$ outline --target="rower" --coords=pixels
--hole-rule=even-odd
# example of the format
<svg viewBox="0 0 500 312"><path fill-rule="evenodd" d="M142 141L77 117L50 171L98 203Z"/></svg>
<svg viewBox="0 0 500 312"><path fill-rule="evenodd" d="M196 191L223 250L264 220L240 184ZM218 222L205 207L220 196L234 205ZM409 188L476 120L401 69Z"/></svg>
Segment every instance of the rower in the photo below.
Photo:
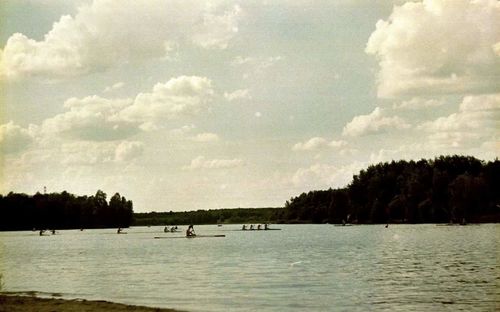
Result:
<svg viewBox="0 0 500 312"><path fill-rule="evenodd" d="M189 237L196 236L193 225L189 225L188 229L186 231L186 237Z"/></svg>
<svg viewBox="0 0 500 312"><path fill-rule="evenodd" d="M252 223L250 226L250 230L254 230L254 226Z"/></svg>
<svg viewBox="0 0 500 312"><path fill-rule="evenodd" d="M257 227L257 230L261 230L261 225L260 223Z"/></svg>
<svg viewBox="0 0 500 312"><path fill-rule="evenodd" d="M268 224L265 224L264 227L265 230L268 230L269 228Z"/></svg>
<svg viewBox="0 0 500 312"><path fill-rule="evenodd" d="M169 232L169 227L167 226L164 227L164 232Z"/></svg>
<svg viewBox="0 0 500 312"><path fill-rule="evenodd" d="M117 234L121 234L122 230L122 228L118 228L117 233Z"/></svg>
<svg viewBox="0 0 500 312"><path fill-rule="evenodd" d="M246 225L243 225L242 228L242 230L247 230Z"/></svg>

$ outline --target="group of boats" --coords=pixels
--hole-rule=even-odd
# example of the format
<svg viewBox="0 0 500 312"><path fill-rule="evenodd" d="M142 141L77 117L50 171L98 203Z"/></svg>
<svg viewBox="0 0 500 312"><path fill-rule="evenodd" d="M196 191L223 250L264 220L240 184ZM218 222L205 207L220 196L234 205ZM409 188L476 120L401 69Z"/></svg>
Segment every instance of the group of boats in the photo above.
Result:
<svg viewBox="0 0 500 312"><path fill-rule="evenodd" d="M155 236L154 239L161 239L184 238L191 238L212 237L223 237L227 236L222 234L208 235L200 235L195 233L192 225L190 225L186 231L186 235L180 236ZM257 225L252 224L248 225L242 225L242 229L237 229L225 230L228 231L261 231L278 230L282 230L277 228L270 228L268 224L259 224ZM164 233L170 233L181 232L181 230L176 226L164 226Z"/></svg>
<svg viewBox="0 0 500 312"><path fill-rule="evenodd" d="M264 230L280 230L282 229L270 228L268 224L259 224L256 226L255 226L252 224L250 224L247 228L247 225L243 224L241 230L243 231Z"/></svg>
<svg viewBox="0 0 500 312"><path fill-rule="evenodd" d="M227 236L223 234L207 235L200 235L195 233L192 225L191 224L186 232L186 235L178 236L155 236L154 239L171 238L190 238L213 237L223 237ZM235 229L221 230L224 231L259 231L282 230L278 228L270 228L268 224L258 224L256 225L252 224L248 225L244 224L241 229ZM164 233L179 233L183 231L182 229L175 225L173 226L166 226L162 229ZM57 234L56 230L34 229L32 231L39 231L39 236L52 235ZM129 234L120 227L116 229L116 234ZM84 231L81 228L80 231Z"/></svg>
<svg viewBox="0 0 500 312"><path fill-rule="evenodd" d="M166 233L170 232L174 233L172 232L179 232L178 226L174 226L168 227L170 226L165 226L164 228L164 232Z"/></svg>

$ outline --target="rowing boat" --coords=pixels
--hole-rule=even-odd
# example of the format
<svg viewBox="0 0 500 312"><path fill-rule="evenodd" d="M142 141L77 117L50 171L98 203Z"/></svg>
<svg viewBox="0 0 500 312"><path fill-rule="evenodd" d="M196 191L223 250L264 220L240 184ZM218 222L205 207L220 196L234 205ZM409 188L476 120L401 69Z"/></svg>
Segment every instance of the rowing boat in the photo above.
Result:
<svg viewBox="0 0 500 312"><path fill-rule="evenodd" d="M255 229L251 229L253 230L248 229L242 230L244 229L234 229L220 230L223 231L236 231L253 232L257 232L274 231L280 230L282 229L274 228L269 228L267 229L259 229L261 230Z"/></svg>
<svg viewBox="0 0 500 312"><path fill-rule="evenodd" d="M197 235L193 236L179 236L173 237L159 236L155 236L154 239L166 239L183 238L206 238L221 237L225 237L225 235Z"/></svg>

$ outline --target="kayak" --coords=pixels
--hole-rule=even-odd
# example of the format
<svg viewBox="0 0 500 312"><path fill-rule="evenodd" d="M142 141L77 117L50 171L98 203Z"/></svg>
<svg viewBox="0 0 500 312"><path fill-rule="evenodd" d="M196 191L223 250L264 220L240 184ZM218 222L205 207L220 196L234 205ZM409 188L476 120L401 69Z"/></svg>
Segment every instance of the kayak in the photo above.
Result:
<svg viewBox="0 0 500 312"><path fill-rule="evenodd" d="M193 236L179 236L173 237L159 236L155 236L154 239L167 239L184 238L204 238L221 237L225 237L225 235L197 235Z"/></svg>

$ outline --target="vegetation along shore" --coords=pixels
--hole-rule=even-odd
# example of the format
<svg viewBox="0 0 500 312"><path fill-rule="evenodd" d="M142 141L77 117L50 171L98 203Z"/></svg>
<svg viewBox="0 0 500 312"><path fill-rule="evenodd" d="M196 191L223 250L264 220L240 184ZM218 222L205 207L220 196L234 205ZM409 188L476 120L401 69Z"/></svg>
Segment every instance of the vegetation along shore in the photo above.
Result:
<svg viewBox="0 0 500 312"><path fill-rule="evenodd" d="M401 160L372 165L353 176L352 182L344 188L312 191L298 195L285 202L284 207L274 208L245 208L202 210L182 212L163 212L133 213L133 203L117 193L107 202L105 193L99 190L94 196L76 196L66 192L58 193L29 195L13 193L0 197L0 230L61 229L111 227L127 227L131 225L166 225L232 223L353 223L361 224L382 223L441 223L500 222L500 160L485 162L469 156L458 156L443 156L430 160L409 161Z"/></svg>

